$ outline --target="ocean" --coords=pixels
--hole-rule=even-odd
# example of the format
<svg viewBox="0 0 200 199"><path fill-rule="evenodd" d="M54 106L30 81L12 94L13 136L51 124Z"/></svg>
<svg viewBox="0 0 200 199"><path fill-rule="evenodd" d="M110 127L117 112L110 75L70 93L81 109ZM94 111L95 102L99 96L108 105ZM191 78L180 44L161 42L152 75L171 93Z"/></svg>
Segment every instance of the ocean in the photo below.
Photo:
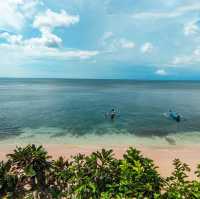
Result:
<svg viewBox="0 0 200 199"><path fill-rule="evenodd" d="M9 78L2 78L0 81L0 143L13 143L17 144L24 143L38 143L42 144L51 143L61 143L74 145L103 144L113 145L118 144L165 145L198 144L200 141L200 81L144 81L122 80L92 80L70 79L31 79ZM182 114L182 120L178 123L166 115L170 109ZM118 114L114 121L104 115L114 107Z"/></svg>

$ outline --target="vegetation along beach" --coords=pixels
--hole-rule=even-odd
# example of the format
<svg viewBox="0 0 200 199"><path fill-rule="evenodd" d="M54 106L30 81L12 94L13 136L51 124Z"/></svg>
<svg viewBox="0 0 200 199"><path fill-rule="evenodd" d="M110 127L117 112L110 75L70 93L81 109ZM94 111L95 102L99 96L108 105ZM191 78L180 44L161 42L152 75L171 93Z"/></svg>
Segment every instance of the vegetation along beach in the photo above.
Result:
<svg viewBox="0 0 200 199"><path fill-rule="evenodd" d="M199 154L200 147L199 143L200 137L198 132L199 124L198 120L199 116L198 105L200 83L196 81L191 82L179 81L141 81L119 80L75 80L53 79L1 79L1 136L0 157L2 161L2 178L10 179L9 174L13 179L9 182L2 180L2 196L18 198L26 196L44 198L48 196L34 196L34 194L48 194L50 198L124 198L162 198L199 198L198 172ZM44 189L32 179L37 179L36 172L31 165L40 152L32 152L43 144L42 152L47 151L52 158L48 159L46 154L43 160L49 166L44 166L43 178L46 184ZM51 185L47 183L50 170L54 171L55 162L61 155L67 163L57 170L58 176L63 184L58 189L57 181L53 180L57 184ZM182 114L180 123L170 117L168 107L175 108ZM111 172L119 172L117 181L106 181L107 175L117 175ZM99 162L102 158L108 158L105 166L106 172L99 168ZM77 172L70 167L76 163L76 169L80 169L81 176L75 176L66 172ZM133 153L129 165L124 155L129 150ZM70 189L72 177L74 181L80 179L80 184ZM117 117L111 120L109 112L113 108ZM19 154L18 160L14 160L7 154ZM147 184L142 187L133 190L134 186L141 186L142 178ZM119 175L139 175L130 179ZM102 174L102 182L98 182L94 179ZM13 150L17 147L21 147L19 153ZM12 189L8 188L10 182L14 183ZM116 162L116 171L111 169ZM147 164L151 172L142 164ZM89 178L87 172L93 172ZM148 182L147 176L153 179ZM24 189L25 184L30 190ZM147 163L142 160L147 157ZM102 155L102 148L106 154ZM25 172L34 172L29 175ZM101 189L98 183L103 184ZM33 189L31 183L35 184ZM21 171L22 176L17 172ZM140 156L137 151L141 151ZM190 170L186 165L190 165Z"/></svg>

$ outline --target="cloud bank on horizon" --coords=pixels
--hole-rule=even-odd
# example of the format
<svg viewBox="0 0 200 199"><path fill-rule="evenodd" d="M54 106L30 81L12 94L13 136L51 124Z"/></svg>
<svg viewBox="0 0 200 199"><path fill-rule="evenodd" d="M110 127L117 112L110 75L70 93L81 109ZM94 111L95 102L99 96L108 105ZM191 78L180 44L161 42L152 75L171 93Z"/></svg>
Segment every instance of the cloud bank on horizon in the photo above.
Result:
<svg viewBox="0 0 200 199"><path fill-rule="evenodd" d="M87 0L8 0L0 2L0 55L1 59L0 70L0 77L53 77L76 78L118 78L141 79L200 79L200 0L169 0L167 1L159 0Z"/></svg>

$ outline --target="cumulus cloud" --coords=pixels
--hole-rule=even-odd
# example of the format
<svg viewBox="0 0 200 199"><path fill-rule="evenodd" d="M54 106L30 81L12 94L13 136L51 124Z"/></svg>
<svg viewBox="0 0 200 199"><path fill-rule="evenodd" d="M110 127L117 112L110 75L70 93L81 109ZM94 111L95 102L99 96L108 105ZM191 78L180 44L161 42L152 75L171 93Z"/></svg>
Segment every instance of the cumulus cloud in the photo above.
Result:
<svg viewBox="0 0 200 199"><path fill-rule="evenodd" d="M133 49L135 47L135 43L125 38L121 38L117 39L119 38L115 38L109 43L108 44L108 48L112 51L118 50L121 49Z"/></svg>
<svg viewBox="0 0 200 199"><path fill-rule="evenodd" d="M155 71L155 74L162 76L166 76L168 73L163 69L159 69Z"/></svg>
<svg viewBox="0 0 200 199"><path fill-rule="evenodd" d="M44 46L31 46L27 44L30 41L26 40L21 40L20 44L15 42L12 45L11 43L5 44L5 43L0 45L0 51L5 53L8 54L12 54L12 56L24 59L24 58L29 59L29 58L33 59L44 58L50 58L67 60L70 59L88 59L92 57L97 55L100 52L96 51L76 50L69 50Z"/></svg>
<svg viewBox="0 0 200 199"><path fill-rule="evenodd" d="M35 14L37 5L41 4L39 0L1 0L0 3L0 9L1 17L0 24L0 28L6 29L21 30L23 27L27 19L31 17Z"/></svg>
<svg viewBox="0 0 200 199"><path fill-rule="evenodd" d="M11 35L8 33L2 33L1 35L0 33L0 38L2 38L6 39L7 43L4 43L0 44L0 49L5 51L6 52L15 54L15 58L17 55L17 53L20 57L22 55L26 57L37 58L50 58L67 59L78 58L83 59L87 59L98 54L98 51L93 51L73 50L68 50L60 48L53 48L55 47L49 45L57 42L61 42L59 38L58 38L54 35L49 35L49 38L44 37L46 38L41 37L28 39L27 40L23 39L22 35Z"/></svg>
<svg viewBox="0 0 200 199"><path fill-rule="evenodd" d="M42 14L37 15L34 20L33 24L33 28L34 27L40 30L41 34L41 37L35 38L33 38L28 41L26 41L27 44L32 46L39 45L53 47L59 46L62 42L62 39L53 33L53 30L58 27L69 27L69 26L79 22L80 19L78 15L69 15L66 11L62 10L59 12L54 12L49 9L47 11Z"/></svg>
<svg viewBox="0 0 200 199"><path fill-rule="evenodd" d="M17 44L21 45L22 39L22 35L14 35L8 33L8 32L4 32L0 34L0 38L5 39L9 44L13 45L17 45Z"/></svg>
<svg viewBox="0 0 200 199"><path fill-rule="evenodd" d="M40 30L45 29L49 29L51 30L57 27L67 27L74 24L79 22L79 16L77 15L69 15L66 11L62 10L59 12L54 12L49 9L44 13L36 16L34 22L33 21L33 26L40 29Z"/></svg>
<svg viewBox="0 0 200 199"><path fill-rule="evenodd" d="M58 37L54 34L48 31L43 30L40 37L35 37L28 39L23 39L23 36L19 34L18 35L7 33L9 32L4 32L0 34L0 38L5 39L9 45L17 45L21 46L36 47L42 46L51 47L57 47L62 43L62 39Z"/></svg>
<svg viewBox="0 0 200 199"><path fill-rule="evenodd" d="M119 41L119 45L123 48L125 48L130 49L135 47L135 46L134 42L131 41L124 38L121 38Z"/></svg>
<svg viewBox="0 0 200 199"><path fill-rule="evenodd" d="M152 43L148 42L144 43L141 47L141 52L145 54L150 53L152 52L154 47Z"/></svg>
<svg viewBox="0 0 200 199"><path fill-rule="evenodd" d="M36 16L33 22L33 27L39 29L41 36L22 41L22 35L15 35L4 33L1 37L5 39L10 43L19 42L17 43L23 45L36 46L36 45L43 46L49 46L53 47L58 46L62 43L62 39L53 33L53 30L57 27L69 27L69 26L79 22L79 15L70 15L63 10L59 12L54 12L49 9L45 12L37 15ZM36 12L37 5L41 4L41 0L8 0L6 1L0 1L0 11L1 13L0 28L4 29L12 29L20 30L23 26L28 18L33 16Z"/></svg>
<svg viewBox="0 0 200 199"><path fill-rule="evenodd" d="M200 46L197 46L191 53L191 54L177 56L173 59L172 64L174 66L182 66L180 65L184 66L194 64L199 64L200 62Z"/></svg>
<svg viewBox="0 0 200 199"><path fill-rule="evenodd" d="M194 45L192 52L187 54L177 55L175 56L172 61L172 65L175 67L178 66L178 67L190 65L199 64L200 62L200 46L199 42L200 28L200 20L198 19L192 20L184 25L184 34L189 37L190 36L195 39L196 44L196 48Z"/></svg>
<svg viewBox="0 0 200 199"><path fill-rule="evenodd" d="M62 43L62 39L53 33L54 29L58 27L69 27L69 26L79 22L79 16L70 15L63 11L58 12L54 12L48 9L44 14L37 15L32 25L39 30L41 35L36 37L33 37L25 40L21 34L13 34L8 32L4 32L0 33L0 38L5 40L6 42L0 44L1 50L5 49L5 51L17 55L17 54L33 58L39 58L43 57L47 58L52 57L62 59L69 59L74 58L87 59L98 54L98 51L69 50L63 49L61 45ZM26 0L14 0L20 4Z"/></svg>
<svg viewBox="0 0 200 199"><path fill-rule="evenodd" d="M173 59L172 64L174 66L179 66L183 65L182 66L200 63L200 47L199 45L196 49L195 48L191 54L177 56Z"/></svg>
<svg viewBox="0 0 200 199"><path fill-rule="evenodd" d="M43 30L41 34L41 37L37 37L29 39L24 41L25 44L32 47L36 46L40 46L55 47L59 47L61 45L62 41L62 39L56 35L52 33L49 31L47 31Z"/></svg>
<svg viewBox="0 0 200 199"><path fill-rule="evenodd" d="M172 63L173 65L177 65L181 64L186 63L189 61L187 57L181 56L177 56L173 59Z"/></svg>
<svg viewBox="0 0 200 199"><path fill-rule="evenodd" d="M104 48L105 48L109 51L113 51L111 52L121 49L133 49L135 47L135 43L132 41L125 38L115 36L113 32L105 32L102 38L102 41L101 41Z"/></svg>
<svg viewBox="0 0 200 199"><path fill-rule="evenodd" d="M187 36L192 35L196 35L194 34L200 33L199 24L198 26L199 21L194 21L190 22L184 25L184 34Z"/></svg>

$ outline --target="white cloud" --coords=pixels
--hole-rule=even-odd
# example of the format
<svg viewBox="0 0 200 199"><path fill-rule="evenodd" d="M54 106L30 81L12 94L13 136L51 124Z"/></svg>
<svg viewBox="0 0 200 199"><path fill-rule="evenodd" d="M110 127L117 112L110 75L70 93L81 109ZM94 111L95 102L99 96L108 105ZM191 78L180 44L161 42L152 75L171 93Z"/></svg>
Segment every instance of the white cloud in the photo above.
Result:
<svg viewBox="0 0 200 199"><path fill-rule="evenodd" d="M36 10L37 5L39 4L39 0L1 0L0 3L0 11L1 15L0 24L0 28L3 29L21 30L26 22L26 19L34 15Z"/></svg>
<svg viewBox="0 0 200 199"><path fill-rule="evenodd" d="M45 13L40 15L36 16L33 24L34 27L39 29L41 30L45 29L49 29L51 30L57 27L67 27L74 24L79 22L80 19L78 15L70 15L63 10L62 9L59 13L51 11L49 8Z"/></svg>
<svg viewBox="0 0 200 199"><path fill-rule="evenodd" d="M113 38L112 40L107 43L106 48L108 48L109 51L115 51L121 49L133 49L135 47L135 43L131 41L126 39L127 38Z"/></svg>
<svg viewBox="0 0 200 199"><path fill-rule="evenodd" d="M26 40L24 42L26 45L34 47L35 46L40 46L55 47L59 47L61 45L62 41L62 39L56 35L52 33L48 30L43 29L41 33L41 37L37 37Z"/></svg>
<svg viewBox="0 0 200 199"><path fill-rule="evenodd" d="M79 16L74 16L70 15L63 11L57 13L50 10L47 10L44 15L40 15L36 16L33 24L35 28L38 28L41 34L40 36L27 39L24 39L22 35L19 34L17 35L6 32L0 33L0 38L4 39L6 42L0 44L1 50L5 49L5 51L15 54L16 58L18 53L20 58L21 55L28 57L35 58L47 58L51 57L61 59L72 59L74 58L87 59L98 54L98 52L96 51L71 50L67 50L61 47L62 39L53 33L54 28L59 27L67 27L71 25L79 22ZM18 3L23 3L23 0L18 0Z"/></svg>
<svg viewBox="0 0 200 199"><path fill-rule="evenodd" d="M198 47L194 50L193 51L191 54L187 55L176 56L173 60L172 63L173 66L179 66L183 65L183 66L200 63L200 46Z"/></svg>
<svg viewBox="0 0 200 199"><path fill-rule="evenodd" d="M148 42L144 43L141 47L141 52L145 54L150 53L153 51L154 47L152 43Z"/></svg>
<svg viewBox="0 0 200 199"><path fill-rule="evenodd" d="M101 43L105 49L106 48L109 52L111 52L121 49L133 49L135 47L135 43L132 41L125 38L123 38L115 36L113 32L105 32L103 36L102 35Z"/></svg>
<svg viewBox="0 0 200 199"><path fill-rule="evenodd" d="M12 56L24 59L30 59L28 58L34 59L43 58L47 59L50 58L67 60L70 59L88 59L92 57L97 55L100 52L96 51L92 51L78 50L70 50L55 48L48 47L44 46L40 46L36 47L36 46L20 45L12 44L14 45L8 44L1 44L0 47L0 51L1 51L7 54L12 54Z"/></svg>
<svg viewBox="0 0 200 199"><path fill-rule="evenodd" d="M186 25L185 23L184 30L184 34L187 36L192 35L196 35L194 34L200 33L200 30L198 24L197 26L197 21L193 21L188 23Z"/></svg>
<svg viewBox="0 0 200 199"><path fill-rule="evenodd" d="M0 36L1 40L0 47L1 63L2 67L0 76L15 76L19 75L26 74L26 67L21 68L21 66L26 64L35 62L43 60L53 59L62 60L77 60L88 59L97 55L100 52L93 50L68 49L62 46L62 40L59 36L54 33L55 28L64 27L68 27L76 23L80 20L78 15L69 15L66 11L54 12L48 9L47 11L43 13L39 12L40 8L39 6L43 6L42 4L42 0L0 0L0 11L1 15L0 24ZM37 36L25 39L21 33L23 32L23 28L28 24L39 30L40 34ZM19 32L15 34L14 32Z"/></svg>
<svg viewBox="0 0 200 199"><path fill-rule="evenodd" d="M24 40L22 35L18 35L10 34L6 32L0 34L0 38L4 39L6 40L8 44L13 45L25 46L34 47L42 46L51 47L57 47L62 43L62 39L58 37L54 34L48 31L45 31L41 33L41 37L35 37L28 39Z"/></svg>
<svg viewBox="0 0 200 199"><path fill-rule="evenodd" d="M155 74L162 76L166 76L168 73L163 69L159 69L155 71Z"/></svg>
<svg viewBox="0 0 200 199"><path fill-rule="evenodd" d="M178 67L192 64L196 62L196 57L194 57L194 54L190 54L192 55L182 55L174 57L174 59L172 61L172 65L173 67L177 67L178 65Z"/></svg>
<svg viewBox="0 0 200 199"><path fill-rule="evenodd" d="M80 19L78 15L70 15L65 12L67 11L62 10L59 12L54 12L49 9L44 13L36 16L33 23L33 27L38 28L41 33L41 37L32 38L28 40L24 41L27 45L31 46L35 46L39 45L40 46L44 46L53 47L60 46L62 42L62 39L53 33L53 30L57 27L69 27L69 26L79 22Z"/></svg>
<svg viewBox="0 0 200 199"><path fill-rule="evenodd" d="M20 45L22 41L22 35L12 35L6 32L4 32L0 34L0 38L4 39L9 43L13 45L19 44Z"/></svg>
<svg viewBox="0 0 200 199"><path fill-rule="evenodd" d="M123 38L119 40L119 46L120 44L121 48L125 48L130 49L135 47L135 46L134 42L131 41L124 38Z"/></svg>
<svg viewBox="0 0 200 199"><path fill-rule="evenodd" d="M193 12L197 11L197 13L200 9L200 3L192 3L194 4L189 4L182 6L178 7L170 12L162 12L158 11L142 12L134 13L132 16L133 18L138 19L156 19L169 18L173 18L181 16L189 12Z"/></svg>
<svg viewBox="0 0 200 199"><path fill-rule="evenodd" d="M24 17L28 19L29 18L33 18L34 16L38 11L38 7L40 6L44 6L44 4L42 0L21 0L21 4L20 9L24 16Z"/></svg>

